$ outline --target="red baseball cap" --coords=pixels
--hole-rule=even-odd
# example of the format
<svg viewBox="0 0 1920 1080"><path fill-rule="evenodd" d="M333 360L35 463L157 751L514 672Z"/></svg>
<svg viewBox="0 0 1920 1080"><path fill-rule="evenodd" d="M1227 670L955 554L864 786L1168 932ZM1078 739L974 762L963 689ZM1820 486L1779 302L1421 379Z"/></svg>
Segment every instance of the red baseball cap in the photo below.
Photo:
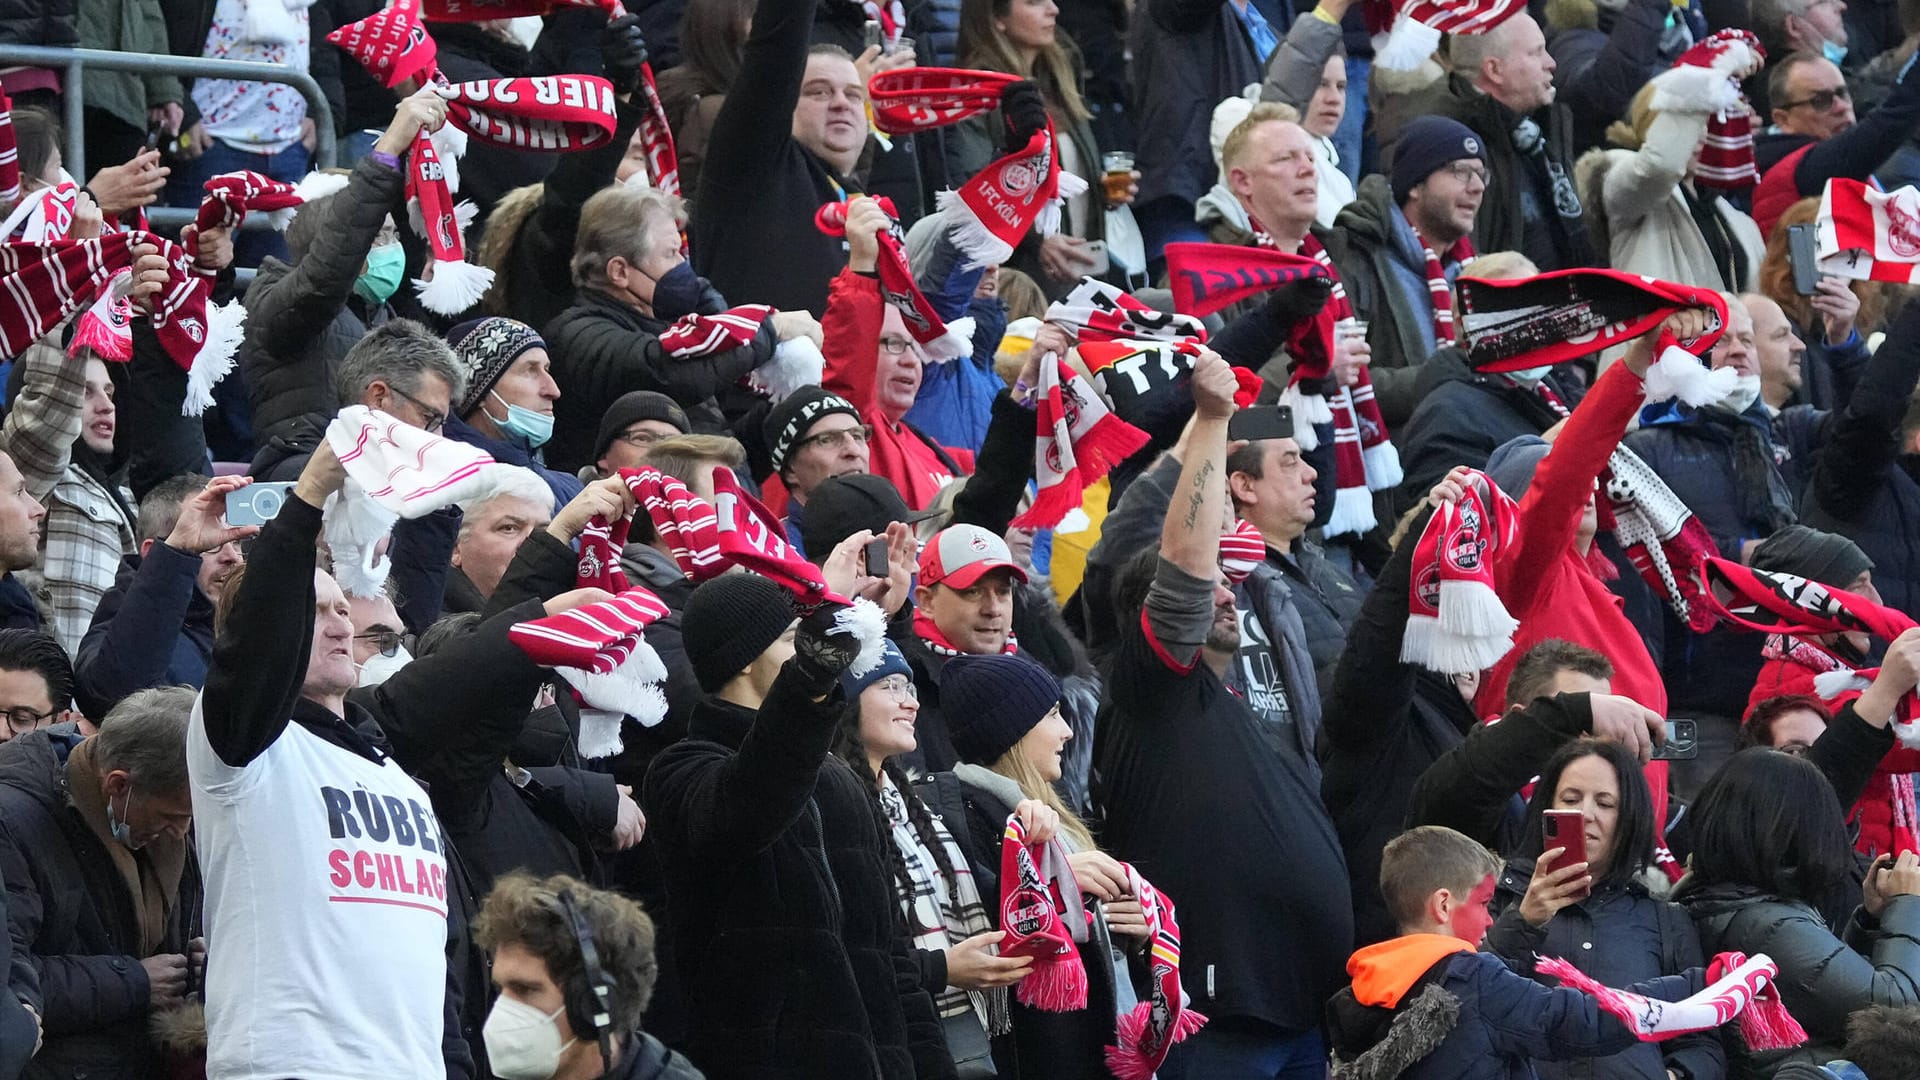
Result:
<svg viewBox="0 0 1920 1080"><path fill-rule="evenodd" d="M954 589L972 588L986 573L1003 568L1009 570L1018 581L1027 583L1028 575L1012 558L1010 550L1003 539L978 526L962 524L943 529L928 542L921 556L918 569L918 582L922 585L945 584Z"/></svg>

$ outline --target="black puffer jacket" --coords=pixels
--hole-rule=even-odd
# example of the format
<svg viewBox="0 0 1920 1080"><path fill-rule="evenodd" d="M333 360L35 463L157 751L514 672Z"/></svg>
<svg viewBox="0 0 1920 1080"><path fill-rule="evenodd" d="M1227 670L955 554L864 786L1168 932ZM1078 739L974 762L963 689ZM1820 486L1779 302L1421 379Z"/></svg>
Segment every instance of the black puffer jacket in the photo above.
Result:
<svg viewBox="0 0 1920 1080"><path fill-rule="evenodd" d="M1534 858L1509 859L1498 880L1493 906L1500 914L1486 935L1484 947L1526 974L1538 956L1563 958L1605 986L1623 987L1705 966L1698 936L1684 909L1651 896L1637 881L1624 887L1596 889L1591 896L1559 910L1543 927L1533 928L1518 911L1533 872ZM1716 1080L1725 1075L1725 1055L1716 1032L1708 1030L1657 1043L1641 1043L1613 1056L1537 1064L1542 1080L1664 1080L1670 1068L1696 1080ZM1557 980L1542 979L1545 986L1559 985Z"/></svg>
<svg viewBox="0 0 1920 1080"><path fill-rule="evenodd" d="M792 663L777 677L759 712L714 698L697 707L688 739L662 752L648 774L643 803L660 844L670 893L669 930L685 981L692 1020L687 1050L712 1080L903 1080L954 1075L942 1030L902 931L878 809L853 772L826 755L841 709L834 697L816 702Z"/></svg>
<svg viewBox="0 0 1920 1080"><path fill-rule="evenodd" d="M726 423L719 395L732 393L738 380L771 358L776 342L771 319L762 324L759 334L748 344L705 357L668 358L658 337L671 323L643 314L600 289L581 287L576 302L544 328L554 377L563 394L555 404L555 433L545 450L550 468L571 472L591 463L599 419L611 402L633 390L650 390L666 394L681 405L698 433L723 433ZM709 315L725 309L725 301L710 289L700 309Z"/></svg>
<svg viewBox="0 0 1920 1080"><path fill-rule="evenodd" d="M387 216L400 206L404 178L402 172L367 157L355 165L348 187L301 213L322 215L311 227L298 221L290 230L290 239L311 235L310 247L292 253L293 265L268 257L246 295L246 334L238 359L249 390L256 440L264 448L273 440L302 432L301 418L330 417L340 407L334 383L341 359L372 327L387 320L387 306L372 307L352 292L368 253Z"/></svg>
<svg viewBox="0 0 1920 1080"><path fill-rule="evenodd" d="M19 736L0 747L0 874L7 883L8 922L13 936L28 949L40 983L37 1005L46 1023L46 1043L22 1075L37 1080L59 1077L145 1078L160 1064L148 1037L149 983L138 953L139 930L125 881L101 839L69 802L66 760L83 738L70 724ZM199 931L200 885L189 845L177 899L157 953L180 953Z"/></svg>
<svg viewBox="0 0 1920 1080"><path fill-rule="evenodd" d="M459 198L473 202L479 213L467 236L476 239L496 204L514 189L543 181L554 168L561 154L494 146L481 139L470 139L467 152L460 161L461 188ZM456 84L479 80L522 77L531 74L529 53L515 41L504 40L472 23L435 23L428 28L437 45L437 62L443 75Z"/></svg>
<svg viewBox="0 0 1920 1080"><path fill-rule="evenodd" d="M1208 146L1209 118L1216 103L1262 80L1262 67L1244 25L1227 3L1211 0L1147 0L1144 11L1135 12L1131 35L1137 138L1137 164L1142 174L1138 202L1143 205L1166 197L1192 205L1213 186L1217 175ZM1279 35L1286 33L1288 5L1272 0L1250 0Z"/></svg>
<svg viewBox="0 0 1920 1080"><path fill-rule="evenodd" d="M0 0L0 43L60 47L72 47L78 45L78 0Z"/></svg>
<svg viewBox="0 0 1920 1080"><path fill-rule="evenodd" d="M1780 968L1778 984L1785 1007L1809 1034L1809 1043L1790 1051L1748 1052L1735 1037L1727 1039L1733 1076L1768 1077L1788 1061L1826 1062L1840 1056L1849 1014L1872 1004L1908 1006L1920 1003L1920 896L1892 896L1877 920L1858 910L1838 938L1811 906L1744 886L1718 885L1695 889L1683 880L1674 897L1693 917L1704 955L1733 951L1770 956Z"/></svg>
<svg viewBox="0 0 1920 1080"><path fill-rule="evenodd" d="M1419 403L1405 427L1394 432L1405 474L1395 507L1402 512L1421 499L1454 467L1462 464L1483 470L1494 449L1517 436L1541 434L1561 418L1536 392L1519 386L1503 376L1477 373L1467 366L1464 352L1456 347L1442 347L1422 367L1415 382L1415 396ZM1578 403L1551 374L1546 380L1569 408Z"/></svg>

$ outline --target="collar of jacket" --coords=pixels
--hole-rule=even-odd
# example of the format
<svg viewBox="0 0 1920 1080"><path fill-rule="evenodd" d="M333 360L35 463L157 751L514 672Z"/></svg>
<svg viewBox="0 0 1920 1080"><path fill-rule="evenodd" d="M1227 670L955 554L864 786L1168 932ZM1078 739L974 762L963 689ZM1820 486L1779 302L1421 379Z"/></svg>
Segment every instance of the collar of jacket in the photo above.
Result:
<svg viewBox="0 0 1920 1080"><path fill-rule="evenodd" d="M577 304L592 309L594 314L613 319L628 328L656 335L665 330L671 323L641 312L626 301L605 290L591 286L582 286L577 293Z"/></svg>
<svg viewBox="0 0 1920 1080"><path fill-rule="evenodd" d="M709 696L697 704L689 721L688 738L712 741L733 750L738 749L758 716L758 712L715 696Z"/></svg>
<svg viewBox="0 0 1920 1080"><path fill-rule="evenodd" d="M1762 402L1758 401L1746 411L1736 415L1715 407L1694 407L1675 400L1652 403L1643 408L1640 419L1642 427L1667 426L1690 426L1706 429L1732 429L1742 424L1756 428L1764 435L1771 437L1771 425Z"/></svg>
<svg viewBox="0 0 1920 1080"><path fill-rule="evenodd" d="M361 756L378 765L388 760L385 738L372 714L363 706L354 701L346 702L347 717L338 716L322 705L302 697L296 701L290 718L318 737L344 750Z"/></svg>
<svg viewBox="0 0 1920 1080"><path fill-rule="evenodd" d="M70 803L102 846L127 893L139 937L137 956L149 956L161 947L172 910L177 902L181 877L186 858L186 840L159 835L137 852L119 843L112 834L101 772L92 757L96 744L86 739L70 747L64 777ZM136 785L131 797L140 795Z"/></svg>
<svg viewBox="0 0 1920 1080"><path fill-rule="evenodd" d="M460 417L450 415L445 418L442 434L453 441L478 448L488 453L497 462L538 470L545 469L537 451L531 451L511 440L498 439L488 436Z"/></svg>

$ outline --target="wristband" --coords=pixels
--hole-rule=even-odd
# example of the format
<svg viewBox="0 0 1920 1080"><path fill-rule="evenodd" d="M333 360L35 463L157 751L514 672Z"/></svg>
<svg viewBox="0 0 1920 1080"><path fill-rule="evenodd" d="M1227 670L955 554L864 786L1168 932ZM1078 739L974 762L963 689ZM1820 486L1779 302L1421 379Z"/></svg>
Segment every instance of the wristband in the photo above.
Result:
<svg viewBox="0 0 1920 1080"><path fill-rule="evenodd" d="M369 152L368 156L377 163L398 171L401 167L400 158L396 155L375 149Z"/></svg>

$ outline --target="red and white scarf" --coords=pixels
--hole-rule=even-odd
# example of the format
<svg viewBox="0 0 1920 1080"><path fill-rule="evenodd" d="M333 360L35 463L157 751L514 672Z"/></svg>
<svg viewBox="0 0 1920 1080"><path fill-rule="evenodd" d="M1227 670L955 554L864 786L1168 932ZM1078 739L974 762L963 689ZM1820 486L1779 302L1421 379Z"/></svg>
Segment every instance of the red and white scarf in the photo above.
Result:
<svg viewBox="0 0 1920 1080"><path fill-rule="evenodd" d="M325 39L353 56L389 90L408 80L430 81L437 70L437 45L421 23L420 0L395 0L388 6L359 21L336 28Z"/></svg>
<svg viewBox="0 0 1920 1080"><path fill-rule="evenodd" d="M1078 342L1153 341L1182 345L1203 343L1208 339L1205 325L1197 316L1183 313L1159 311L1113 285L1090 278L1084 278L1063 297L1048 307L1044 321L1073 327Z"/></svg>
<svg viewBox="0 0 1920 1080"><path fill-rule="evenodd" d="M19 199L22 189L17 148L17 139L11 116L12 104L4 89L0 89L0 212L10 211L15 201Z"/></svg>
<svg viewBox="0 0 1920 1080"><path fill-rule="evenodd" d="M1816 254L1820 271L1852 278L1903 283L1920 282L1920 192L1910 186L1885 193L1860 180L1836 177L1829 180L1823 193L1816 228Z"/></svg>
<svg viewBox="0 0 1920 1080"><path fill-rule="evenodd" d="M1244 519L1236 518L1231 526L1221 537L1218 557L1224 577L1229 585L1237 585L1246 580L1267 557L1266 544L1258 529Z"/></svg>
<svg viewBox="0 0 1920 1080"><path fill-rule="evenodd" d="M664 663L642 636L646 627L669 613L665 603L644 587L627 587L609 599L539 619L514 624L508 638L539 665L551 668L568 683L581 703L578 748L584 758L604 758L621 752L620 725L628 715L647 728L658 724L666 715L667 703L662 686L668 675Z"/></svg>
<svg viewBox="0 0 1920 1080"><path fill-rule="evenodd" d="M697 583L725 572L729 567L720 554L715 508L675 478L650 467L636 470L621 470L620 474L651 519L655 532L669 547L669 552L685 576Z"/></svg>
<svg viewBox="0 0 1920 1080"><path fill-rule="evenodd" d="M1701 992L1674 1003L1604 986L1562 958L1548 957L1536 960L1535 969L1595 998L1596 1004L1618 1020L1642 1042L1655 1042L1716 1028L1738 1017L1741 1036L1750 1051L1787 1049L1807 1042L1807 1033L1787 1011L1777 990L1778 967L1764 954L1747 955L1733 952L1716 954L1705 975L1711 981Z"/></svg>
<svg viewBox="0 0 1920 1080"><path fill-rule="evenodd" d="M876 235L879 248L876 271L883 299L901 314L904 324L926 360L940 362L972 354L973 319L959 318L950 325L944 321L920 288L910 266L895 206L890 198L881 195L874 200L889 217L889 227ZM846 203L830 201L816 212L815 225L823 234L839 237L845 235Z"/></svg>
<svg viewBox="0 0 1920 1080"><path fill-rule="evenodd" d="M1181 940L1173 899L1152 886L1131 864L1121 863L1132 895L1142 909L1148 931L1150 994L1118 1019L1116 1045L1105 1048L1105 1061L1117 1080L1151 1080L1173 1046L1199 1030L1208 1019L1192 1008L1180 980Z"/></svg>
<svg viewBox="0 0 1920 1080"><path fill-rule="evenodd" d="M1456 340L1453 307L1453 290L1445 275L1445 265L1430 243L1415 228L1415 234L1421 243L1433 316L1433 328L1436 342L1441 346L1454 344ZM1463 236L1448 249L1446 261L1462 264L1474 257L1474 252L1469 238Z"/></svg>
<svg viewBox="0 0 1920 1080"><path fill-rule="evenodd" d="M142 243L154 244L168 263L167 281L154 300L151 321L162 346L189 377L182 415L199 415L211 402L211 388L230 371L242 337L245 311L237 301L223 306L211 303L211 280L195 272L192 254L178 244L146 232L118 232L87 240L62 240L44 244L0 243L0 276L9 283L0 300L0 354L16 356L80 309L93 303L115 278L131 270L134 247Z"/></svg>
<svg viewBox="0 0 1920 1080"><path fill-rule="evenodd" d="M1353 387L1331 387L1331 363L1337 335L1347 332L1354 314L1338 270L1320 239L1308 232L1296 257L1311 259L1334 282L1331 296L1319 315L1307 325L1297 327L1289 342L1290 365L1289 382L1279 401L1295 410L1295 439L1308 452L1319 446L1314 424L1331 423L1335 436L1336 502L1324 531L1326 536L1362 535L1378 525L1371 492L1393 489L1405 478L1397 451L1390 438L1371 385L1370 367L1360 367ZM1255 221L1256 245L1272 250L1276 241Z"/></svg>
<svg viewBox="0 0 1920 1080"><path fill-rule="evenodd" d="M625 14L624 6L617 0L424 0L423 18L437 22L468 22L542 16L570 8L591 8L607 11L610 18L618 18Z"/></svg>
<svg viewBox="0 0 1920 1080"><path fill-rule="evenodd" d="M712 474L716 496L716 535L719 552L728 562L768 578L788 592L804 616L824 604L837 605L836 632L854 637L861 649L848 670L856 677L878 667L884 656L886 616L876 604L864 598L847 599L831 590L819 568L805 559L786 542L784 529L762 504L742 488L732 470L717 466Z"/></svg>
<svg viewBox="0 0 1920 1080"><path fill-rule="evenodd" d="M1691 403L1690 384L1706 377L1691 358L1677 359L1684 370L1666 368L1669 354L1677 344L1685 354L1704 355L1723 334L1727 318L1726 303L1714 288L1664 281L1611 270L1569 269L1509 281L1462 277L1455 283L1462 309L1469 366L1481 373L1506 373L1565 362L1632 341L1684 307L1700 308L1711 313L1707 332L1690 342L1680 344L1664 333L1656 350L1660 358L1646 380L1649 401L1679 396Z"/></svg>
<svg viewBox="0 0 1920 1080"><path fill-rule="evenodd" d="M921 608L916 608L912 624L914 633L934 654L945 657L955 657L967 654L963 650L953 645L936 624L931 615ZM1013 655L1019 651L1015 635L1010 628L1000 655Z"/></svg>
<svg viewBox="0 0 1920 1080"><path fill-rule="evenodd" d="M953 242L976 265L998 265L1006 261L1031 228L1046 236L1058 232L1062 202L1086 192L1086 182L1060 166L1055 132L1050 121L1023 146L993 162L955 190L940 192L936 203L947 216ZM1003 90L1018 78L1004 73L953 69L906 68L875 75L869 84L874 122L886 134L909 134L952 124L997 107Z"/></svg>
<svg viewBox="0 0 1920 1080"><path fill-rule="evenodd" d="M1116 416L1078 373L1062 359L1050 352L1041 359L1039 369L1035 471L1037 493L1030 508L1012 520L1011 525L1025 529L1052 528L1081 504L1085 489L1149 443L1147 434Z"/></svg>
<svg viewBox="0 0 1920 1080"><path fill-rule="evenodd" d="M1367 23L1375 33L1374 43L1376 63L1389 70L1412 71L1438 48L1443 34L1477 35L1487 33L1516 13L1526 9L1525 0L1368 0ZM1383 36L1379 34L1390 22L1391 30Z"/></svg>
<svg viewBox="0 0 1920 1080"><path fill-rule="evenodd" d="M1064 847L1056 840L1031 845L1017 815L1009 815L1004 833L1000 871L1000 928L1005 934L997 949L1001 957L1031 957L1035 963L1016 989L1016 999L1029 1007L1054 1012L1070 1012L1086 1008L1089 987L1087 973L1074 942L1086 939L1088 915Z"/></svg>
<svg viewBox="0 0 1920 1080"><path fill-rule="evenodd" d="M1704 68L1723 75L1732 95L1732 104L1716 109L1708 124L1706 140L1691 175L1697 185L1740 193L1752 189L1761 178L1756 165L1751 118L1738 78L1755 63L1765 63L1766 53L1754 32L1730 26L1714 32L1682 53L1675 62L1676 67ZM1670 106L1662 100L1660 83L1656 77L1652 109L1664 110Z"/></svg>
<svg viewBox="0 0 1920 1080"><path fill-rule="evenodd" d="M1711 629L1716 617L1711 604L1705 602L1700 574L1704 561L1718 550L1705 526L1655 472L1627 447L1616 447L1600 480L1611 522L1608 526L1636 571L1681 620L1699 633Z"/></svg>
<svg viewBox="0 0 1920 1080"><path fill-rule="evenodd" d="M750 304L737 306L716 314L691 313L680 318L658 336L662 348L669 359L684 360L711 356L751 344L775 311L768 305ZM810 338L798 337L776 343L772 359L740 378L739 387L777 402L801 386L818 385L824 373L824 358Z"/></svg>
<svg viewBox="0 0 1920 1080"><path fill-rule="evenodd" d="M1757 570L1717 556L1705 560L1705 601L1713 605L1718 615L1734 624L1765 633L1805 638L1834 633L1859 632L1889 642L1919 624L1901 611L1879 604L1855 594L1795 575ZM1893 728L1903 745L1920 748L1920 695L1909 691L1897 708ZM1878 673L1878 669L1859 669L1852 675L1869 683Z"/></svg>
<svg viewBox="0 0 1920 1080"><path fill-rule="evenodd" d="M1400 659L1446 674L1480 671L1491 667L1512 648L1512 635L1519 625L1502 603L1495 587L1494 565L1502 552L1517 543L1519 522L1516 504L1484 473L1470 469L1465 479L1465 496L1437 507L1417 542L1413 558L1408 618Z"/></svg>

